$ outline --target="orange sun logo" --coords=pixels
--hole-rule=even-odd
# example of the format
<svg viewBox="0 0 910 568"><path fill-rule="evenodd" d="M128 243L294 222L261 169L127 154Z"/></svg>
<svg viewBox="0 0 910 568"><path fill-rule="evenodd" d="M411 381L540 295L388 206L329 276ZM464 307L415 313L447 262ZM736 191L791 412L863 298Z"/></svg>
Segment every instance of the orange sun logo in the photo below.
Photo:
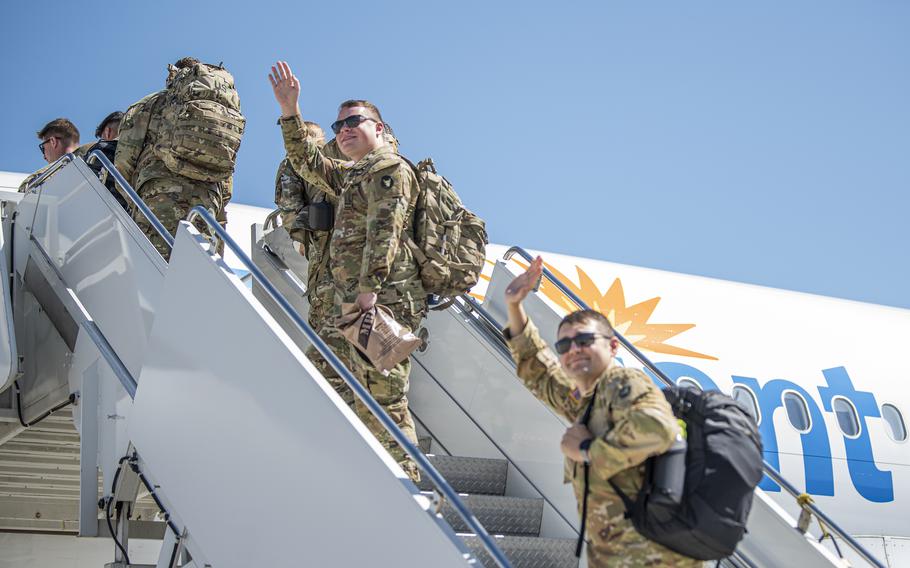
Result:
<svg viewBox="0 0 910 568"><path fill-rule="evenodd" d="M578 286L568 277L550 264L545 263L546 267L573 292L591 308L600 312L606 316L618 332L639 349L660 353L713 360L718 360L715 357L667 344L667 340L692 328L696 324L665 324L647 323L661 299L657 297L630 306L626 305L623 287L620 279L616 278L606 293L601 293L597 285L580 267L576 266L579 282ZM566 312L574 311L578 309L574 302L559 290L555 285L544 278L540 287L540 292ZM528 265L513 259L518 264L527 270Z"/></svg>

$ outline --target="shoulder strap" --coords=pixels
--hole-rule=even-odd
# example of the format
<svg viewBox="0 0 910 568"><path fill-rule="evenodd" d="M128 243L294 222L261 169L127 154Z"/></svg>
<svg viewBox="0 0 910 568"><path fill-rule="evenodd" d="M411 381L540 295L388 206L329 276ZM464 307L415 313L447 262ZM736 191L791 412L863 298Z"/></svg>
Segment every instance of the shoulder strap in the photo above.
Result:
<svg viewBox="0 0 910 568"><path fill-rule="evenodd" d="M583 545L586 528L587 509L589 492L589 479L590 463L583 463L584 478L582 508L579 536L576 545L575 557L580 558ZM596 399L597 391L597 385L595 385L591 398L581 418L580 423L586 427L589 423L593 407Z"/></svg>
<svg viewBox="0 0 910 568"><path fill-rule="evenodd" d="M408 247L418 264L422 266L427 260L426 256L408 232L414 229L416 208L420 197L421 188L420 187L420 171L417 166L407 158L399 153L395 153L411 168L418 186L417 191L414 196L406 211L405 222L402 232L401 242Z"/></svg>

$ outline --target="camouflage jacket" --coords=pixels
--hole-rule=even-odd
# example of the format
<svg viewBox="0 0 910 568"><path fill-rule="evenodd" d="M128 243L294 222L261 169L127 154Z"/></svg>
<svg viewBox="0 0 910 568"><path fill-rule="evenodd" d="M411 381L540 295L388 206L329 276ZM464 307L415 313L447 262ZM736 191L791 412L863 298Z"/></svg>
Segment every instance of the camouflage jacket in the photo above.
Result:
<svg viewBox="0 0 910 568"><path fill-rule="evenodd" d="M594 393L582 395L563 370L557 357L543 342L535 325L530 320L522 333L512 338L507 327L504 332L516 363L518 376L535 396L560 415L573 422L579 421L594 396L593 405L588 427L595 439L590 447L589 510L606 505L611 517L623 514L623 504L607 482L611 478L628 495L634 497L640 489L644 474L643 463L647 458L665 452L680 432L679 425L661 391L641 370L613 366L597 381ZM565 482L572 482L580 504L584 488L583 465L566 459Z"/></svg>
<svg viewBox="0 0 910 568"><path fill-rule="evenodd" d="M158 91L147 96L130 106L122 118L121 122L115 159L115 167L133 188L138 190L142 182L153 177L172 177L163 175L169 172L162 162L154 156L154 144L157 138L156 130L160 120L160 112L164 99L163 95L165 91Z"/></svg>
<svg viewBox="0 0 910 568"><path fill-rule="evenodd" d="M280 119L288 158L294 169L304 180L331 194L340 188L342 192L336 211L334 228L330 248L332 274L344 301L352 302L358 293L376 292L381 304L410 303L412 312L419 313L425 309L425 297L416 262L408 248L400 245L404 230L413 230L411 207L419 189L413 169L388 145L382 146L355 163L329 158L321 149L316 138L309 135L300 116Z"/></svg>

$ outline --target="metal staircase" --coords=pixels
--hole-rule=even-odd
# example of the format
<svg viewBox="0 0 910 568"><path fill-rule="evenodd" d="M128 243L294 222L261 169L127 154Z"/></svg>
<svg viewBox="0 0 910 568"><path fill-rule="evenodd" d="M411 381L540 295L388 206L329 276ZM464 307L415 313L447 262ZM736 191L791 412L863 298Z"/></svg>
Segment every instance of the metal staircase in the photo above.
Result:
<svg viewBox="0 0 910 568"><path fill-rule="evenodd" d="M302 354L311 341L368 406L379 407L305 323L305 263L282 231L254 227L251 261L206 212L194 211L248 267L254 280L252 291L219 259L210 240L183 222L174 237L163 235L175 248L167 265L83 162L66 155L40 178L27 196L4 194L4 266L10 276L4 306L14 306L19 322L7 348L23 357L14 374L28 387L26 409L0 392L0 418L7 429L0 440L0 528L103 536L107 510L119 544L112 550L113 568L127 567L128 537L164 537L157 567L237 566L360 565L574 567L578 518L571 490L562 483L562 458L554 449L565 425L519 384L499 333L494 306L465 299L427 319L428 348L416 355L412 375L411 407L423 435L420 448L413 447L380 409L377 416L424 470L423 482L414 486ZM749 538L730 566L840 566L841 562L795 529L795 519L759 495ZM77 404L26 429L16 427L13 412L25 410L27 422L77 393ZM95 156L149 218L155 219L101 154ZM135 517L154 521L154 527L137 525ZM490 286L505 285L501 274Z"/></svg>

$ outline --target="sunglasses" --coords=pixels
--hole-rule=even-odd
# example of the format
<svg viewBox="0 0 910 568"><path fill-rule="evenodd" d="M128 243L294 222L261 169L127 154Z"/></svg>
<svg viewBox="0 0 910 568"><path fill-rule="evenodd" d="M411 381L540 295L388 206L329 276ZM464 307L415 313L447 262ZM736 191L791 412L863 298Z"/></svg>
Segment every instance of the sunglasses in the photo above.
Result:
<svg viewBox="0 0 910 568"><path fill-rule="evenodd" d="M359 115L352 115L344 119L332 123L331 129L335 135L339 134L343 127L346 126L351 129L355 128L365 121L371 120L375 122L379 122L372 118Z"/></svg>
<svg viewBox="0 0 910 568"><path fill-rule="evenodd" d="M40 151L43 157L45 154L45 145L53 139L56 137L51 137L44 141L38 145Z"/></svg>
<svg viewBox="0 0 910 568"><path fill-rule="evenodd" d="M595 342L597 338L601 338L610 339L610 337L600 334L587 332L583 332L571 337L566 337L559 340L554 344L555 350L559 355L563 355L569 351L573 343L580 348L589 347Z"/></svg>

